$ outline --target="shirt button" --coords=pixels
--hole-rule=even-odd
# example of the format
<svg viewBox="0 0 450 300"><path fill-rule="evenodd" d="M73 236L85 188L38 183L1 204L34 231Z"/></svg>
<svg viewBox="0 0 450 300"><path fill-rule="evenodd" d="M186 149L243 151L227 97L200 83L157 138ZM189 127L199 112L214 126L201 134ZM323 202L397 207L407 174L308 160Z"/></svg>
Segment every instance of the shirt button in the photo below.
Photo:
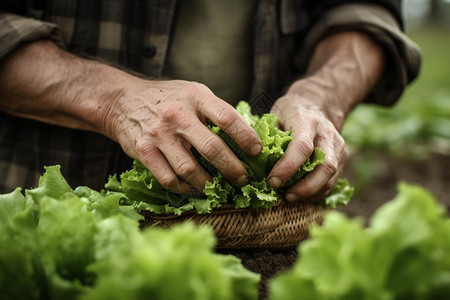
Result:
<svg viewBox="0 0 450 300"><path fill-rule="evenodd" d="M148 45L144 45L143 50L143 55L147 58L151 58L155 56L156 52L156 46L152 44L146 44Z"/></svg>

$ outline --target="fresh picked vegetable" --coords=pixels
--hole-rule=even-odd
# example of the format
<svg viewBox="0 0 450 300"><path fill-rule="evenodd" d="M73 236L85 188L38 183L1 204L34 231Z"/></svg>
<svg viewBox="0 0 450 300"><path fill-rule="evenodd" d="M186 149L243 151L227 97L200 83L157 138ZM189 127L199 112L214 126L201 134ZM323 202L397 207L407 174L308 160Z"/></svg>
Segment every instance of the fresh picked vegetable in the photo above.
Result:
<svg viewBox="0 0 450 300"><path fill-rule="evenodd" d="M243 163L247 170L249 180L248 184L242 187L232 186L213 165L206 160L194 149L191 150L198 161L213 177L212 181L206 183L204 190L205 198L189 197L171 192L161 186L149 170L138 161L134 161L132 168L120 175L120 180L115 176L111 176L105 187L110 192L118 192L123 194L123 203L127 203L136 207L140 210L145 210L155 213L174 213L178 214L195 208L199 214L208 213L226 203L231 203L237 208L268 208L278 202L287 188L293 185L316 167L324 162L325 154L320 148L316 148L312 156L302 165L294 176L281 189L273 189L266 184L266 177L275 164L284 154L289 143L292 139L290 131L283 131L278 128L278 119L272 114L265 114L261 116L252 114L250 105L244 101L240 101L236 109L255 130L261 139L263 144L262 153L255 157L249 156L220 128L211 124L206 124L213 132L220 136ZM334 207L347 204L353 193L353 189L345 179L339 179L331 194L323 200L322 204Z"/></svg>

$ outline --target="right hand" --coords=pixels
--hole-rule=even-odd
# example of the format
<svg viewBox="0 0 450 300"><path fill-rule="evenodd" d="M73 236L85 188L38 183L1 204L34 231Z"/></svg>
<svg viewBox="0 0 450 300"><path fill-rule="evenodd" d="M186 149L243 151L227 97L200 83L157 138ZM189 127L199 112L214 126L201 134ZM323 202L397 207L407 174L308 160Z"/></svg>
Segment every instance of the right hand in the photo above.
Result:
<svg viewBox="0 0 450 300"><path fill-rule="evenodd" d="M202 191L206 181L211 179L207 173L199 164L190 151L190 147L195 147L199 153L211 163L232 183L239 186L244 185L247 180L247 172L243 165L221 138L208 129L204 124L209 120L222 129L232 138L236 141L243 150L250 155L258 155L263 147L261 141L256 133L232 106L217 97L204 85L197 83L178 80L168 81L151 81L138 79L131 89L121 89L111 95L116 95L104 103L108 106L99 108L103 122L103 133L120 143L123 149L129 156L138 160L148 168L162 185L169 189L180 193L187 194L192 192L192 187Z"/></svg>
<svg viewBox="0 0 450 300"><path fill-rule="evenodd" d="M81 58L62 50L50 41L40 40L30 43L24 44L8 56L0 66L0 110L15 115L70 128L94 131L98 132L118 142L129 156L140 161L150 170L161 184L171 190L187 194L194 188L203 190L206 180L210 180L209 176L199 165L190 152L190 147L195 147L199 153L215 166L233 184L242 185L246 182L247 174L243 165L222 140L204 125L209 120L220 127L250 155L256 155L262 150L262 144L257 134L246 122L233 107L217 97L205 86L198 83L177 80L171 81L154 81L142 79L105 64Z"/></svg>

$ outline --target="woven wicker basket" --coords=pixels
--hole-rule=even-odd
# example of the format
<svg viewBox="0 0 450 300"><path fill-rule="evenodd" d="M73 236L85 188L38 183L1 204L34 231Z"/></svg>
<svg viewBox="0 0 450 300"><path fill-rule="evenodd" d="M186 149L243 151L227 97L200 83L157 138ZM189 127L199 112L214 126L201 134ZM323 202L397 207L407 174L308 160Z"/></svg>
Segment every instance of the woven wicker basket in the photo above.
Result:
<svg viewBox="0 0 450 300"><path fill-rule="evenodd" d="M227 204L209 214L198 214L194 211L189 211L179 215L166 215L155 214L148 212L142 212L145 217L142 227L154 226L169 227L174 224L180 223L187 220L191 220L197 224L208 224L212 226L218 241L217 246L218 249L285 249L295 247L304 239L308 236L308 228L313 223L319 224L322 222L324 213L326 209L324 206L312 203L307 203L279 201L277 204L266 210L262 209L234 209L232 205Z"/></svg>

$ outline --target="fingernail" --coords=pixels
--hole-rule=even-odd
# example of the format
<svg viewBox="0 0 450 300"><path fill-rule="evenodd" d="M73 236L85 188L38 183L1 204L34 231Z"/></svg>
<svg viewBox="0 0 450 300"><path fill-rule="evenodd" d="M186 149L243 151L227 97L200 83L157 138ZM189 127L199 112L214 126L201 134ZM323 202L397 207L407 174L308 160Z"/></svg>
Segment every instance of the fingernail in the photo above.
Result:
<svg viewBox="0 0 450 300"><path fill-rule="evenodd" d="M281 187L281 180L277 177L273 176L268 179L268 183L270 187L274 188L278 188Z"/></svg>
<svg viewBox="0 0 450 300"><path fill-rule="evenodd" d="M250 148L250 152L249 154L253 156L255 156L261 153L262 149L262 146L259 144L255 144Z"/></svg>
<svg viewBox="0 0 450 300"><path fill-rule="evenodd" d="M286 194L285 197L286 201L291 202L295 202L299 200L298 196L294 194L290 193Z"/></svg>
<svg viewBox="0 0 450 300"><path fill-rule="evenodd" d="M238 186L242 186L246 184L247 182L247 176L246 174L242 174L236 181L236 185Z"/></svg>

